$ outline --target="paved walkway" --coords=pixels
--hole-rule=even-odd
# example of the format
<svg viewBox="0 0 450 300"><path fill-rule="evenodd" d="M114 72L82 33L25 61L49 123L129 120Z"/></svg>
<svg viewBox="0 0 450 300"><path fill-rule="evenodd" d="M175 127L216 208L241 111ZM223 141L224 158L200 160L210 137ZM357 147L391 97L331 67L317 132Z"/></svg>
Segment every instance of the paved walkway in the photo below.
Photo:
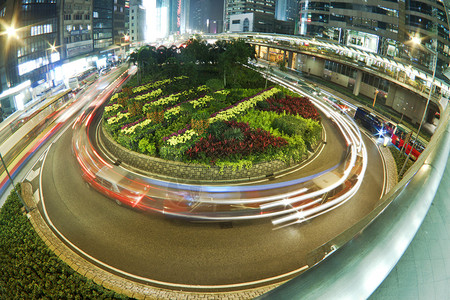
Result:
<svg viewBox="0 0 450 300"><path fill-rule="evenodd" d="M436 195L426 217L425 218L415 237L398 263L389 275L374 293L370 299L374 300L381 299L405 300L424 299L428 300L433 299L450 299L450 159L449 159L442 179Z"/></svg>

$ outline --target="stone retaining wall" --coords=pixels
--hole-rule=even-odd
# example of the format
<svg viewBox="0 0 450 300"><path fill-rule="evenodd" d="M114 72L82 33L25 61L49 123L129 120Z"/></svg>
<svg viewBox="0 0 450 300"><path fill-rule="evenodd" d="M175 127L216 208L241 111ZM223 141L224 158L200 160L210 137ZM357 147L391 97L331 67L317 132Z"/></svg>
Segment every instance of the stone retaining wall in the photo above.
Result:
<svg viewBox="0 0 450 300"><path fill-rule="evenodd" d="M149 156L132 151L116 143L107 131L100 124L100 129L99 135L100 141L109 153L122 162L136 169L149 173L161 176L185 180L211 181L226 180L252 179L265 177L292 167L292 166L279 160L255 164L249 169L243 168L240 170L233 170L232 167L224 167L221 173L219 167L211 167L195 164L188 164L180 162L166 160Z"/></svg>

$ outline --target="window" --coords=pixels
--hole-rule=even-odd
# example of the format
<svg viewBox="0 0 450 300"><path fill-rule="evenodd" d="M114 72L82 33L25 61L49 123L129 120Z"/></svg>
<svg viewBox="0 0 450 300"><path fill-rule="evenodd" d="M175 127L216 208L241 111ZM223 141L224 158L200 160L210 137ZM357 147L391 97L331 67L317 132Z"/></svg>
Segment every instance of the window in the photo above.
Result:
<svg viewBox="0 0 450 300"><path fill-rule="evenodd" d="M240 24L240 20L232 20L232 24Z"/></svg>
<svg viewBox="0 0 450 300"><path fill-rule="evenodd" d="M99 14L98 16L98 12L94 11L93 14L93 18L98 18Z"/></svg>
<svg viewBox="0 0 450 300"><path fill-rule="evenodd" d="M64 16L64 20L71 20L71 15L69 14L65 14Z"/></svg>

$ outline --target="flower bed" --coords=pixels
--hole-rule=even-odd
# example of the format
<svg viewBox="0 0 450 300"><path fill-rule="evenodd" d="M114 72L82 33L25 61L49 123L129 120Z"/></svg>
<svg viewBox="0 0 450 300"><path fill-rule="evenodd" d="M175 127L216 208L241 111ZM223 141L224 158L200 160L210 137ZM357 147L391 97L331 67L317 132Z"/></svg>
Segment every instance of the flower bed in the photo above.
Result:
<svg viewBox="0 0 450 300"><path fill-rule="evenodd" d="M288 114L295 115L299 115L306 119L310 119L318 121L320 120L320 116L316 109L307 97L295 97L287 95L285 97L277 99L273 98L267 100L268 106L258 108L261 110L270 111L274 111L280 113L284 112Z"/></svg>
<svg viewBox="0 0 450 300"><path fill-rule="evenodd" d="M321 128L320 123L312 120L320 120L320 116L307 98L285 95L282 88L274 87L262 90L232 89L212 91L206 86L200 86L175 93L167 94L167 92L175 89L164 80L156 84L150 83L135 91L141 94L127 100L127 108L123 104L129 90L112 97L110 103L105 109L105 129L120 145L134 151L168 160L180 161L190 163L237 167L251 167L253 163L277 160L287 164L299 162L307 157L307 149L313 150L320 138ZM294 119L282 118L285 114L292 115ZM240 119L249 115L248 120Z"/></svg>
<svg viewBox="0 0 450 300"><path fill-rule="evenodd" d="M206 137L202 137L193 147L189 149L186 153L191 159L198 159L203 155L213 160L219 159L223 159L230 156L246 156L252 154L257 154L266 151L270 148L279 148L287 145L287 141L280 137L275 137L268 132L259 128L257 129L250 128L249 124L235 121L226 121L225 123L230 129L235 128L239 130L242 134L242 138L240 139L235 138L227 139L222 138L221 140L210 134Z"/></svg>
<svg viewBox="0 0 450 300"><path fill-rule="evenodd" d="M209 118L210 124L219 120L226 121L238 116L238 115L243 113L249 109L255 106L258 102L263 101L268 99L276 94L281 92L281 90L277 88L270 88L270 89L263 91L252 97L243 99L237 103L222 110L212 115L210 119Z"/></svg>
<svg viewBox="0 0 450 300"><path fill-rule="evenodd" d="M186 76L178 76L180 77L176 77L172 78L149 83L139 86L132 88L132 93L135 94L140 94L147 91L162 87L163 86L175 83L178 81L189 78Z"/></svg>

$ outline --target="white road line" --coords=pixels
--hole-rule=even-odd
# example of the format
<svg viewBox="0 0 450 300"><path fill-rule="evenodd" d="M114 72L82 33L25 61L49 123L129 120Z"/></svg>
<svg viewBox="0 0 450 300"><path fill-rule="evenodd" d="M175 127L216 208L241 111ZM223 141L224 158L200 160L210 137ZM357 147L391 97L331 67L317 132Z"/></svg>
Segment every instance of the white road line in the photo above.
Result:
<svg viewBox="0 0 450 300"><path fill-rule="evenodd" d="M38 204L40 200L40 190L39 188L37 189L36 190L33 195L33 199L36 204Z"/></svg>
<svg viewBox="0 0 450 300"><path fill-rule="evenodd" d="M382 198L385 193L386 185L387 185L386 166L385 167L386 162L382 153L380 149L379 150L379 146L376 142L371 135L369 135L365 130L361 132L364 133L375 146L377 150L378 151L382 161L383 173L383 185L381 190L381 194L379 198L380 199Z"/></svg>
<svg viewBox="0 0 450 300"><path fill-rule="evenodd" d="M54 225L50 219L47 212L43 193L42 182L42 176L43 172L40 172L39 189L36 191L39 193L42 204L43 213L47 223L58 236L73 249L80 254L106 269L123 275L124 276L152 284L165 286L168 287L180 289L226 289L250 286L258 285L260 284L277 281L278 282L284 279L299 273L309 268L309 266L307 265L284 274L263 279L243 283L220 285L194 285L173 283L150 279L145 277L135 275L111 266L88 254L74 244L59 231ZM43 171L46 160L52 142L45 153L41 168Z"/></svg>
<svg viewBox="0 0 450 300"><path fill-rule="evenodd" d="M39 168L35 170L31 169L28 173L25 179L31 182L32 181L38 176L40 172L40 168Z"/></svg>

